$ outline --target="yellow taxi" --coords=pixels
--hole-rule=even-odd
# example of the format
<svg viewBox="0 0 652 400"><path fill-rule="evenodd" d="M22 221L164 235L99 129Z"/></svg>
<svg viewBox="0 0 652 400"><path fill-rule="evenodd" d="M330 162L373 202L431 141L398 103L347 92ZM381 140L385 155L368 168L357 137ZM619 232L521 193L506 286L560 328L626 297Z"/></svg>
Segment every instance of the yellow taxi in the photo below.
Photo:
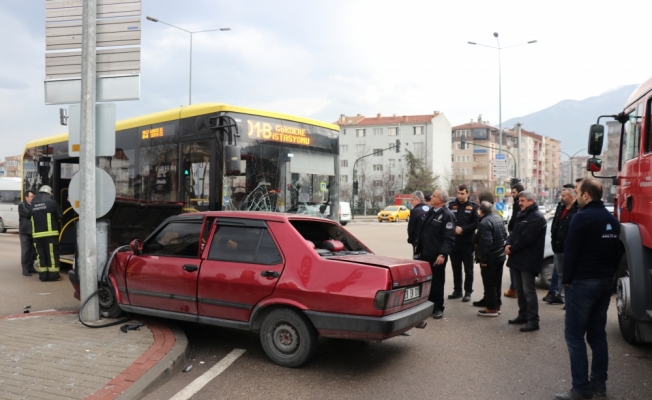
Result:
<svg viewBox="0 0 652 400"><path fill-rule="evenodd" d="M392 222L397 222L398 220L402 220L409 221L410 211L407 207L403 206L393 205L385 207L385 209L378 213L377 217L379 222L383 222L384 220Z"/></svg>

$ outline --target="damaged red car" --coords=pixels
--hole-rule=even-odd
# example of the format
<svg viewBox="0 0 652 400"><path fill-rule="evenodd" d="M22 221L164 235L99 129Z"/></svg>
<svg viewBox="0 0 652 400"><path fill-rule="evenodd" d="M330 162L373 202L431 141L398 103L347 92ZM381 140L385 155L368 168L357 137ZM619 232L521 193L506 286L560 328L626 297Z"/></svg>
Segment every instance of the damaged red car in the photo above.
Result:
<svg viewBox="0 0 652 400"><path fill-rule="evenodd" d="M108 278L100 297L100 306L105 316L116 317L121 311L259 332L263 349L272 361L282 366L297 367L307 362L316 354L319 336L374 341L389 339L415 327L425 327L424 321L433 311L433 304L428 301L432 276L430 266L426 262L378 256L340 225L330 220L291 214L248 212L207 212L184 214L168 218L145 240L133 240L128 251L118 252L109 266ZM78 280L72 270L71 279L79 297Z"/></svg>

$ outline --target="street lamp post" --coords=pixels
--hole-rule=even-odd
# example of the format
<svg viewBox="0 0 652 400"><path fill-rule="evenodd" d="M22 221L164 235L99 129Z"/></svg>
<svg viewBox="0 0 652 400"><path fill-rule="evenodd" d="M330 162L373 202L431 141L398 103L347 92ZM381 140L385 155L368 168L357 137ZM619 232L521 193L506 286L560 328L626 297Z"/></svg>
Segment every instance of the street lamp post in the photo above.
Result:
<svg viewBox="0 0 652 400"><path fill-rule="evenodd" d="M523 43L509 46L505 47L501 47L498 37L499 35L496 31L493 34L497 41L498 46L491 46L469 41L467 43L471 45L477 45L492 48L498 50L499 58L499 153L502 152L502 93L501 70L501 50L509 48L528 44L532 44L537 42L537 40L533 40Z"/></svg>
<svg viewBox="0 0 652 400"><path fill-rule="evenodd" d="M230 28L226 27L215 29L196 31L189 31L185 29L178 27L151 16L147 16L146 19L155 22L159 22L172 27L183 31L190 34L190 45L189 80L189 105L192 104L192 42L193 44L192 38L193 34L198 33L217 31L230 31Z"/></svg>
<svg viewBox="0 0 652 400"><path fill-rule="evenodd" d="M574 184L574 178L573 174L574 170L573 159L579 152L586 150L586 148L583 148L574 153L572 156L560 150L560 152L568 157L570 162L569 164L570 170L571 182L569 182Z"/></svg>

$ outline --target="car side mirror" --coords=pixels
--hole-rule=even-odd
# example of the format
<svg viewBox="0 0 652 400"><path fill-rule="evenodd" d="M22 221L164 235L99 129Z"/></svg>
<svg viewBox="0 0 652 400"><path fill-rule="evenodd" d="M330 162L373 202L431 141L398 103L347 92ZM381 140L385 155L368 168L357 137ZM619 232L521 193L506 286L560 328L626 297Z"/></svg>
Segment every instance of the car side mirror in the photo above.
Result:
<svg viewBox="0 0 652 400"><path fill-rule="evenodd" d="M142 254L143 245L143 241L139 239L133 239L130 244L130 248L134 255L138 255Z"/></svg>
<svg viewBox="0 0 652 400"><path fill-rule="evenodd" d="M594 156L601 154L603 145L604 135L604 126L596 124L591 125L588 144L587 149L588 149L588 153Z"/></svg>
<svg viewBox="0 0 652 400"><path fill-rule="evenodd" d="M586 170L592 172L597 172L601 171L602 167L602 160L598 158L591 158L587 160L587 165Z"/></svg>

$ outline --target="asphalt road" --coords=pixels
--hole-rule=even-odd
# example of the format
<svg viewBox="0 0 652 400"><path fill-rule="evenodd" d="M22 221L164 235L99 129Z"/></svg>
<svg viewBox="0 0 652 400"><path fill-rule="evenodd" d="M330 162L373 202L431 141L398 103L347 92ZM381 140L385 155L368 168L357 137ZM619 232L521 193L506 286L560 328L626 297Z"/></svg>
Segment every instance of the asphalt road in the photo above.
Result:
<svg viewBox="0 0 652 400"><path fill-rule="evenodd" d="M418 399L552 399L555 393L569 390L570 374L568 355L563 337L563 309L540 302L541 331L521 334L516 326L508 325L507 320L517 315L516 299L503 299L502 315L497 318L482 318L477 316L477 308L458 300L446 301L444 318L440 320L427 319L428 325L424 330L413 329L408 337L402 336L380 343L321 339L317 357L302 368L292 369L280 367L269 361L262 350L257 334L193 324L181 324L190 341L192 370L181 373L149 395L146 399L168 399L199 377L235 349L245 349L244 354L194 395L191 399L334 399L410 398ZM36 276L26 277L21 276L19 241L16 233L0 234L0 316L21 312L26 304L36 310L54 308L64 310L78 309L80 303L72 297L72 290L69 281L41 283ZM610 356L608 399L652 399L652 345L630 346L620 337L614 300L611 303L607 328ZM346 226L349 230L378 254L399 257L410 257L411 253L406 241L406 223L355 222ZM477 265L473 301L482 298L481 279ZM452 273L448 266L446 294L452 293ZM503 286L507 287L509 279L505 272ZM539 289L539 299L545 295L545 290Z"/></svg>

